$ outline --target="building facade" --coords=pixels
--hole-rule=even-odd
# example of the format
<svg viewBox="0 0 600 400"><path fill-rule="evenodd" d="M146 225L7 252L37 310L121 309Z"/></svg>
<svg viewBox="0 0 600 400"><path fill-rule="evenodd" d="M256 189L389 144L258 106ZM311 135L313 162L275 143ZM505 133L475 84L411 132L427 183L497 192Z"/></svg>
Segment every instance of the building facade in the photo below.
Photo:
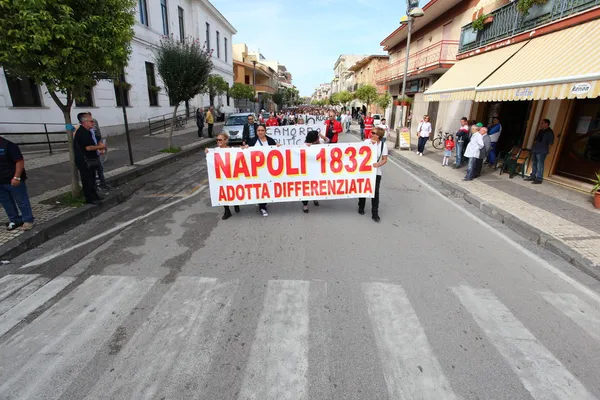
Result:
<svg viewBox="0 0 600 400"><path fill-rule="evenodd" d="M379 70L388 65L389 57L388 55L370 55L357 62L348 69L354 73L354 82L351 92L355 92L359 88L365 85L370 85L375 86L380 94L385 92L388 88L386 85L377 84L375 78L375 71ZM369 109L367 110L365 105L359 100L355 100L349 105L354 109L359 109L364 112L379 113L383 111L377 105L371 104Z"/></svg>
<svg viewBox="0 0 600 400"><path fill-rule="evenodd" d="M279 86L278 81L278 72L262 62L266 60L260 52L249 52L247 45L243 43L233 45L234 67L234 82L252 86L256 91L256 102L247 101L243 101L238 104L239 111L250 112L257 112L263 109L270 112L276 111L276 106L272 99Z"/></svg>
<svg viewBox="0 0 600 400"><path fill-rule="evenodd" d="M164 90L161 79L156 70L154 52L162 35L172 35L177 39L184 37L197 38L213 50L213 73L221 75L229 84L233 85L232 37L237 31L208 0L139 0L138 5L131 56L122 77L130 86L126 91L125 100L129 125L134 128L147 126L149 118L172 113L173 108ZM43 123L56 124L47 126L50 131L64 131L64 121L62 113L48 93L44 85L36 85L28 79L19 80L11 78L0 67L0 122L0 133L35 132L43 131ZM123 133L123 118L119 93L112 81L101 80L86 95L86 99L73 105L71 118L75 120L78 113L90 110L102 126L102 132L107 135ZM199 95L186 104L191 113L196 107L209 106L208 95ZM215 107L221 106L226 113L233 111L233 102L225 96L215 99ZM28 125L31 121L41 123Z"/></svg>
<svg viewBox="0 0 600 400"><path fill-rule="evenodd" d="M331 94L331 83L321 83L315 90L313 94L310 99L311 103L315 101L321 101L329 98Z"/></svg>
<svg viewBox="0 0 600 400"><path fill-rule="evenodd" d="M367 55L361 55L341 54L338 58L334 66L334 77L331 83L331 94L333 94L344 91L352 91L354 84L354 72L348 69L357 62L365 57Z"/></svg>

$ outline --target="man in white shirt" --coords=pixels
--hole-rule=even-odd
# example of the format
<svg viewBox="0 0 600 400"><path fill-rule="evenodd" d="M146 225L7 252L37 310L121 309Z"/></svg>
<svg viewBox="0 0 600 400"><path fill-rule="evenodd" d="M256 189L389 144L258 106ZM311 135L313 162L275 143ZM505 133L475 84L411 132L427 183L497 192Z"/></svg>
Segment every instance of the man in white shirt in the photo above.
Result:
<svg viewBox="0 0 600 400"><path fill-rule="evenodd" d="M387 125L386 120L384 117L382 120L381 118L381 123L377 126L379 127L383 129L384 129L385 132L382 141L385 143L387 139L389 136L389 128Z"/></svg>
<svg viewBox="0 0 600 400"><path fill-rule="evenodd" d="M371 200L372 212L372 219L376 222L380 222L380 218L378 213L379 205L379 192L382 175L382 167L387 163L388 155L388 149L381 139L384 137L384 130L380 127L374 127L371 138L363 141L368 144L374 144L376 147L376 161L372 166L377 169L376 181L374 193L375 197ZM365 211L364 210L366 202L366 198L359 198L358 207L358 214L364 215Z"/></svg>
<svg viewBox="0 0 600 400"><path fill-rule="evenodd" d="M352 120L352 117L349 110L347 113L345 115L344 125L346 133L349 133Z"/></svg>
<svg viewBox="0 0 600 400"><path fill-rule="evenodd" d="M426 143L430 136L432 131L432 127L430 121L430 117L427 115L425 115L423 121L419 124L417 132L418 136L418 145L417 154L422 157Z"/></svg>
<svg viewBox="0 0 600 400"><path fill-rule="evenodd" d="M476 164L477 160L480 155L481 149L484 148L484 144L482 136L479 131L475 131L472 135L465 152L465 157L469 158L467 173L463 181L470 181L474 178L476 170Z"/></svg>

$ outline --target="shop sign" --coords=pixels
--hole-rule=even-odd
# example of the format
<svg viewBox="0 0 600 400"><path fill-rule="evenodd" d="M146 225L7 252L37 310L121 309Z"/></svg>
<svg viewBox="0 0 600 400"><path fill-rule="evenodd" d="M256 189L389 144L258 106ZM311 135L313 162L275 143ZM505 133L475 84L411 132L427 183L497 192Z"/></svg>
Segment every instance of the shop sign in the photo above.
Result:
<svg viewBox="0 0 600 400"><path fill-rule="evenodd" d="M590 83L584 82L583 83L579 83L575 84L571 87L571 94L578 96L581 95L588 93L591 89L592 85Z"/></svg>
<svg viewBox="0 0 600 400"><path fill-rule="evenodd" d="M520 88L515 90L515 97L528 97L533 95L533 89L529 88Z"/></svg>

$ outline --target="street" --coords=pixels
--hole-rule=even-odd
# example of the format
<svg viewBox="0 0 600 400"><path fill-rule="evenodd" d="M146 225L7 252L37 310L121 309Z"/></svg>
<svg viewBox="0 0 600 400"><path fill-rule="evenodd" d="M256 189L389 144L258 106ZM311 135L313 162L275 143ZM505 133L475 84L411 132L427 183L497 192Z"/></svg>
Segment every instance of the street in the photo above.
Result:
<svg viewBox="0 0 600 400"><path fill-rule="evenodd" d="M241 212L222 222L223 208L211 208L204 155L200 153L171 164L143 177L146 185L131 198L89 222L26 253L2 267L0 283L0 399L511 399L549 399L582 400L600 398L600 283L459 200L445 197L430 187L428 176L416 176L391 158L383 169L380 211L381 223L371 220L369 199L365 215L357 214L357 200L322 201L305 215L299 202L269 204L269 217L263 218L255 205L241 206ZM344 134L341 141L358 141L354 136Z"/></svg>

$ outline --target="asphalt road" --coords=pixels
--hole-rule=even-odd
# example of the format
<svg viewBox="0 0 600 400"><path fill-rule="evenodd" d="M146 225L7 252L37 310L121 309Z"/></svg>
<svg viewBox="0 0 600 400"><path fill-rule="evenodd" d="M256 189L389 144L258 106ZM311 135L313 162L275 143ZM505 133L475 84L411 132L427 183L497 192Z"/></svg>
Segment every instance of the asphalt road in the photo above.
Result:
<svg viewBox="0 0 600 400"><path fill-rule="evenodd" d="M271 204L268 218L261 217L256 206L248 206L225 222L221 220L222 209L209 206L204 156L199 154L170 165L144 178L147 184L129 200L88 223L29 252L5 266L0 281L0 399L537 399L587 400L600 397L600 284L457 200L446 198L428 187L427 177L418 177L391 161L385 168L381 188L380 224L357 214L356 200L322 202L305 215L297 203Z"/></svg>

